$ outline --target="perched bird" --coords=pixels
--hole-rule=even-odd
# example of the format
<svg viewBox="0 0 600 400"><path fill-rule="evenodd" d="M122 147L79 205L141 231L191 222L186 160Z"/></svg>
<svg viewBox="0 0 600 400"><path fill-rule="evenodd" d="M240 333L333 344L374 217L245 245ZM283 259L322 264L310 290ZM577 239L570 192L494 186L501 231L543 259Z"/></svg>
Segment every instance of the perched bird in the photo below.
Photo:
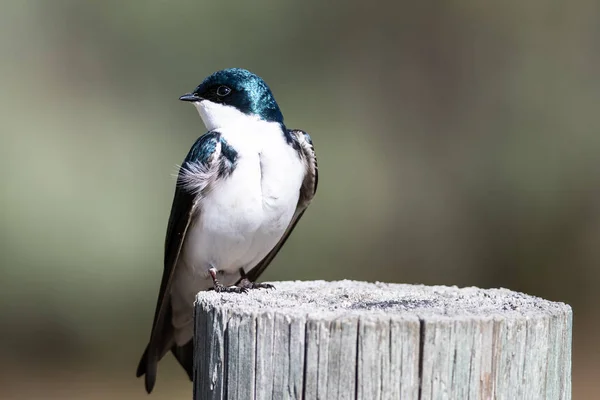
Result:
<svg viewBox="0 0 600 400"><path fill-rule="evenodd" d="M318 178L317 161L310 136L302 130L290 130L285 127L282 113L266 83L258 76L244 69L233 68L219 71L209 76L190 93L181 96L180 100L193 103L208 131L198 138L180 167L165 240L164 269L149 343L138 366L137 377L145 375L145 388L150 394L155 384L158 362L170 350L192 380L193 368L193 302L197 292L212 289L225 292L243 292L251 289L272 287L255 281L276 256L315 195Z"/></svg>

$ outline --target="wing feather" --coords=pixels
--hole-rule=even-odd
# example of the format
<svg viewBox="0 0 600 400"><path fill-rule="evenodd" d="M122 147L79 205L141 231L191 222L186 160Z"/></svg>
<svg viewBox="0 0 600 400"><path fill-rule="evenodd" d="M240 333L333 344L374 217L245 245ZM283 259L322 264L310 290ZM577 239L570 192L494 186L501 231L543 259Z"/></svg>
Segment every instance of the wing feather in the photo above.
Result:
<svg viewBox="0 0 600 400"><path fill-rule="evenodd" d="M200 212L197 203L202 191L208 190L218 173L218 161L221 149L220 134L216 132L209 132L198 139L192 147L180 169L168 224L165 245L164 268L155 313L150 340L137 368L137 377L145 375L146 390L150 393L154 386L156 378L158 362L170 349L190 376L191 374L189 358L185 357L182 350L189 348L187 344L181 348L175 346L173 336L173 329L171 322L170 288L173 277L191 220Z"/></svg>

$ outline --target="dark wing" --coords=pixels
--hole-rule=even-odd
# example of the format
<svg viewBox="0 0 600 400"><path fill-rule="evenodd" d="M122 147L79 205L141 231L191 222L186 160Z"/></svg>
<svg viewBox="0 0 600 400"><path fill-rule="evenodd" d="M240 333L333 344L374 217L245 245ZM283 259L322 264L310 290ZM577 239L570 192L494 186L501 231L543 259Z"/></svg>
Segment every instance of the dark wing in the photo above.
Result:
<svg viewBox="0 0 600 400"><path fill-rule="evenodd" d="M148 394L152 391L156 378L158 362L170 349L191 378L192 370L190 343L180 347L175 346L171 321L170 287L174 273L190 222L199 211L196 203L205 189L211 184L211 180L217 176L219 154L221 149L220 142L220 134L216 132L209 132L198 139L192 147L180 169L165 240L165 246L164 269L158 297L150 341L138 365L137 376L145 375L145 384Z"/></svg>
<svg viewBox="0 0 600 400"><path fill-rule="evenodd" d="M301 158L305 165L305 176L300 190L300 194L296 210L290 223L277 245L252 269L247 274L247 278L253 282L257 280L262 273L272 261L286 241L315 195L318 183L318 169L317 160L312 141L309 135L305 132L301 130L289 130L293 142L292 144L297 150Z"/></svg>

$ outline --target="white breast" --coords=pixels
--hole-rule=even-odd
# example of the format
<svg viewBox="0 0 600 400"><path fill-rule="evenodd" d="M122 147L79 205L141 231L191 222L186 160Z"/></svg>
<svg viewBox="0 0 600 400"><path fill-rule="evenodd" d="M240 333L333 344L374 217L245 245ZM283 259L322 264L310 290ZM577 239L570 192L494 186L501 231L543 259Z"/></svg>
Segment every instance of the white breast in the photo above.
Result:
<svg viewBox="0 0 600 400"><path fill-rule="evenodd" d="M295 150L287 144L278 124L254 120L249 124L218 129L225 139L238 153L236 167L230 176L217 182L214 187L200 202L200 213L188 230L172 286L173 323L176 328L176 342L183 345L192 336L192 303L197 292L212 287L212 281L207 270L213 267L222 272L221 283L232 286L239 278L239 269L250 270L269 253L281 238L291 221L297 205L305 168Z"/></svg>

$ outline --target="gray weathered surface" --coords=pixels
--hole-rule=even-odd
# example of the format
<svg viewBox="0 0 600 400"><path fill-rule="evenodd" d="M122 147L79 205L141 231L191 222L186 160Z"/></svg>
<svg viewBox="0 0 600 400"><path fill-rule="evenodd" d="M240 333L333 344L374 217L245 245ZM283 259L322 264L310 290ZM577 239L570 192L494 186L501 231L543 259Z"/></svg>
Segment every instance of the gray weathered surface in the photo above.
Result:
<svg viewBox="0 0 600 400"><path fill-rule="evenodd" d="M199 293L196 304L195 365L194 397L198 400L227 399L359 399L372 400L395 399L571 399L571 344L572 314L570 306L506 290L356 282L352 281L313 282L275 282L275 290L254 290L246 294Z"/></svg>

